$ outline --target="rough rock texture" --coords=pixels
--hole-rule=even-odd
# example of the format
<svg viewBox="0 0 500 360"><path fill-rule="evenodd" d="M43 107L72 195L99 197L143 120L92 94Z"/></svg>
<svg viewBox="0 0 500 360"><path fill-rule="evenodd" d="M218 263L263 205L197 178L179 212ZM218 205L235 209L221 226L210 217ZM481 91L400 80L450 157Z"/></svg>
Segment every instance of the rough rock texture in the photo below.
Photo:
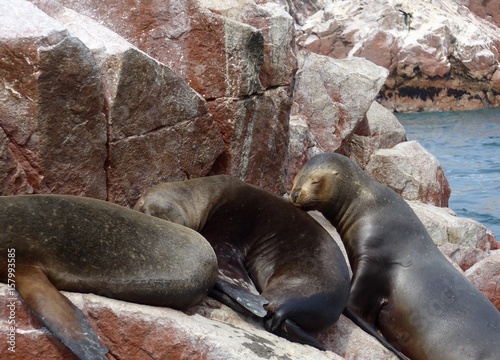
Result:
<svg viewBox="0 0 500 360"><path fill-rule="evenodd" d="M444 254L456 264L464 271L468 269L473 265L489 256L487 252L480 249L468 246L463 246L455 244L449 243L444 243L443 245L439 246L439 250Z"/></svg>
<svg viewBox="0 0 500 360"><path fill-rule="evenodd" d="M466 277L488 297L496 307L500 310L500 249L492 252L490 256L477 263L465 272Z"/></svg>
<svg viewBox="0 0 500 360"><path fill-rule="evenodd" d="M290 124L290 142L288 174L291 181L304 162L314 155L321 152L340 152L347 153L347 143L365 116L387 75L386 70L360 58L337 60L302 50L298 55L299 59L299 67L294 92L294 102L292 109Z"/></svg>
<svg viewBox="0 0 500 360"><path fill-rule="evenodd" d="M373 102L367 112L363 121L359 124L349 142L349 153L351 158L359 165L364 168L369 161L372 155L379 149L389 149L406 140L406 132L404 128L392 113L377 102Z"/></svg>
<svg viewBox="0 0 500 360"><path fill-rule="evenodd" d="M211 111L226 140L224 152L214 167L214 172L236 174L242 179L268 188L276 192L283 192L286 179L287 127L283 125L283 121L290 108L289 93L284 102L282 92L289 92L297 66L293 50L294 34L294 24L291 17L282 9L273 4L257 5L249 1L238 1L231 4L217 1L173 0L159 3L147 1L138 5L132 0L103 2L99 0L78 1L62 0L63 4L104 24L153 57L165 64L187 81L190 86L209 101ZM259 121L260 111L272 115L267 120L270 131L266 132L267 139L257 139L251 131ZM259 164L259 170L249 169L246 164ZM272 168L274 175L268 174ZM276 154L269 158L268 153ZM235 149L234 141L238 142Z"/></svg>
<svg viewBox="0 0 500 360"><path fill-rule="evenodd" d="M491 250L497 249L497 243L492 232L483 225L471 219L457 217L451 209L439 207L417 201L409 201L410 206L424 224L431 237L436 245L443 245L447 243L479 249L487 253Z"/></svg>
<svg viewBox="0 0 500 360"><path fill-rule="evenodd" d="M436 1L386 1L367 0L359 2L315 2L321 8L313 15L307 7L299 18L304 18L301 29L302 34L298 40L299 46L314 52L337 58L360 56L390 70L390 74L378 100L386 107L398 111L445 110L473 109L488 106L498 106L500 102L500 74L499 61L500 35L498 24L484 20L469 10L466 5L454 0ZM491 20L490 15L500 13L498 3L494 1L481 2L471 1L472 10ZM292 1L299 10L298 1Z"/></svg>
<svg viewBox="0 0 500 360"><path fill-rule="evenodd" d="M2 77L7 81L3 90L5 107L1 111L0 125L10 141L7 145L17 164L8 165L20 188L10 192L19 193L23 187L30 186L36 191L82 195L110 200L123 205L132 205L145 188L161 181L202 176L208 173L223 147L220 131L210 115L205 101L169 68L134 47L116 34L99 24L52 1L38 4L46 13L38 10L31 4L17 0L13 2L1 2L2 6L15 6L18 12L24 11L32 22L26 22L23 16L7 18L5 22L12 27L3 27L6 56L1 56L0 71L10 71ZM19 33L11 30L16 27L24 30L26 40L20 42ZM28 185L23 183L19 170L26 172ZM5 8L1 16L7 17L12 8ZM39 37L34 46L29 42L32 37ZM48 35L39 34L41 25ZM17 34L15 39L7 40L9 35ZM43 45L49 40L55 45ZM38 76L38 68L43 69Z"/></svg>
<svg viewBox="0 0 500 360"><path fill-rule="evenodd" d="M448 206L448 201L451 191L448 182L438 161L433 155L428 152L416 141L409 141L398 144L390 149L380 149L373 154L365 168L365 171L378 181L387 185L408 200L421 200L426 203L430 203L437 206Z"/></svg>
<svg viewBox="0 0 500 360"><path fill-rule="evenodd" d="M499 26L500 26L500 7L495 0L456 0L456 2L467 7L474 13L480 17L485 19Z"/></svg>
<svg viewBox="0 0 500 360"><path fill-rule="evenodd" d="M30 188L37 192L58 192L102 198L106 197L104 164L106 157L106 125L103 111L103 92L99 69L90 51L78 38L74 37L59 23L29 3L18 0L0 2L0 77L2 81L0 87L0 127L3 131L2 153L8 154L11 172L18 180L11 182L13 186L12 192L17 193ZM4 135L8 138L7 152Z"/></svg>
<svg viewBox="0 0 500 360"><path fill-rule="evenodd" d="M343 316L335 326L317 335L330 351L323 352L311 347L289 342L264 330L261 323L253 318L242 316L214 300L207 298L198 305L190 309L187 314L172 309L133 304L89 294L64 293L75 305L82 309L105 345L111 350L107 358L114 359L225 359L310 359L339 360L344 358L369 359L378 358L395 359L395 357L372 338ZM47 359L77 359L74 355L62 345L44 328L19 299L6 296L7 288L4 284L0 284L0 301L1 309L0 328L2 332L1 353L8 359L42 358ZM8 351L9 344L4 339L7 332L10 309L6 306L14 301L15 306L16 333L15 340L15 352ZM344 355L339 356L334 351Z"/></svg>

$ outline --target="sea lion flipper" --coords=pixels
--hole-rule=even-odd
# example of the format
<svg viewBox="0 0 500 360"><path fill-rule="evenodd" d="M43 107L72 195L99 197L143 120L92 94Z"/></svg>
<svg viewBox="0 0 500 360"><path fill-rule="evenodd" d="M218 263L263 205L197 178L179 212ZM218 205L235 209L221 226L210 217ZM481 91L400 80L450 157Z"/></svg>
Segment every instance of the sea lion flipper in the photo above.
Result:
<svg viewBox="0 0 500 360"><path fill-rule="evenodd" d="M247 310L259 317L263 317L268 313L264 306L270 302L262 296L257 294L253 294L244 288L228 282L222 279L218 279L214 287L216 291L210 293L213 297L231 307L233 307L232 304L225 302L223 298L217 298L217 291L226 294L238 304Z"/></svg>
<svg viewBox="0 0 500 360"><path fill-rule="evenodd" d="M19 294L27 304L30 309L41 322L45 326L65 345L76 355L81 359L98 359L107 360L105 354L109 351L101 342L89 323L84 314L52 285L42 269L37 266L16 267L16 289Z"/></svg>
<svg viewBox="0 0 500 360"><path fill-rule="evenodd" d="M285 338L291 341L312 346L320 350L326 350L323 344L320 343L316 338L293 321L289 319L286 319L280 323L278 327L273 327L273 323L276 326L274 316L265 321L265 328L269 331L277 335Z"/></svg>
<svg viewBox="0 0 500 360"><path fill-rule="evenodd" d="M393 352L399 359L404 360L409 360L409 358L407 357L398 350L384 337L380 333L376 331L375 327L369 323L352 311L345 307L343 314L352 321L364 331L370 335L374 337L385 347L389 350Z"/></svg>

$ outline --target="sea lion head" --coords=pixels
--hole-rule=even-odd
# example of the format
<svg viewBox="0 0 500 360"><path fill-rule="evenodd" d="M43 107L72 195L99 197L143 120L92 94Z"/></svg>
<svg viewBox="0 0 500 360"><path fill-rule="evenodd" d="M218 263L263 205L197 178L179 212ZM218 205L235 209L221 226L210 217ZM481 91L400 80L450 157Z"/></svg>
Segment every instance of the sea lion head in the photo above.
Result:
<svg viewBox="0 0 500 360"><path fill-rule="evenodd" d="M338 154L321 154L313 157L303 166L295 177L293 187L291 191L290 201L295 205L307 211L312 210L317 210L321 211L330 205L335 197L336 187L341 170L337 161L337 157L343 156Z"/></svg>
<svg viewBox="0 0 500 360"><path fill-rule="evenodd" d="M139 199L134 207L134 209L149 215L173 222L184 226L191 227L186 215L182 208L177 204L173 202L167 202L158 192L153 189L145 194Z"/></svg>

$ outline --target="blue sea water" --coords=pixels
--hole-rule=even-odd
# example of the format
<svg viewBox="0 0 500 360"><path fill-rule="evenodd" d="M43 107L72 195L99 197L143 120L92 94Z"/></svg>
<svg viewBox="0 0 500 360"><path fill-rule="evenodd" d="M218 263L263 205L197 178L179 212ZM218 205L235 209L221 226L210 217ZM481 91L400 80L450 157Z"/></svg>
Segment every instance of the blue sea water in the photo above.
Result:
<svg viewBox="0 0 500 360"><path fill-rule="evenodd" d="M449 203L449 207L456 212L458 216L471 218L483 224L495 234L496 239L500 241L500 108L469 111L403 114L395 114L405 128L409 140L416 140L439 160L451 187L452 192Z"/></svg>

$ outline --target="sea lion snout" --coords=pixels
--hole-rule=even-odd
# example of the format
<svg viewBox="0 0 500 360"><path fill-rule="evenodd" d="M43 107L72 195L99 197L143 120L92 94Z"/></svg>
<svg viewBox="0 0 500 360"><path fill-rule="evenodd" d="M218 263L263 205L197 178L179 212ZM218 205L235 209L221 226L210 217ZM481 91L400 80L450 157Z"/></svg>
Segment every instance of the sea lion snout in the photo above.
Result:
<svg viewBox="0 0 500 360"><path fill-rule="evenodd" d="M296 202L299 195L299 191L293 191L292 189L291 196L291 201L294 205L298 205L297 204Z"/></svg>

